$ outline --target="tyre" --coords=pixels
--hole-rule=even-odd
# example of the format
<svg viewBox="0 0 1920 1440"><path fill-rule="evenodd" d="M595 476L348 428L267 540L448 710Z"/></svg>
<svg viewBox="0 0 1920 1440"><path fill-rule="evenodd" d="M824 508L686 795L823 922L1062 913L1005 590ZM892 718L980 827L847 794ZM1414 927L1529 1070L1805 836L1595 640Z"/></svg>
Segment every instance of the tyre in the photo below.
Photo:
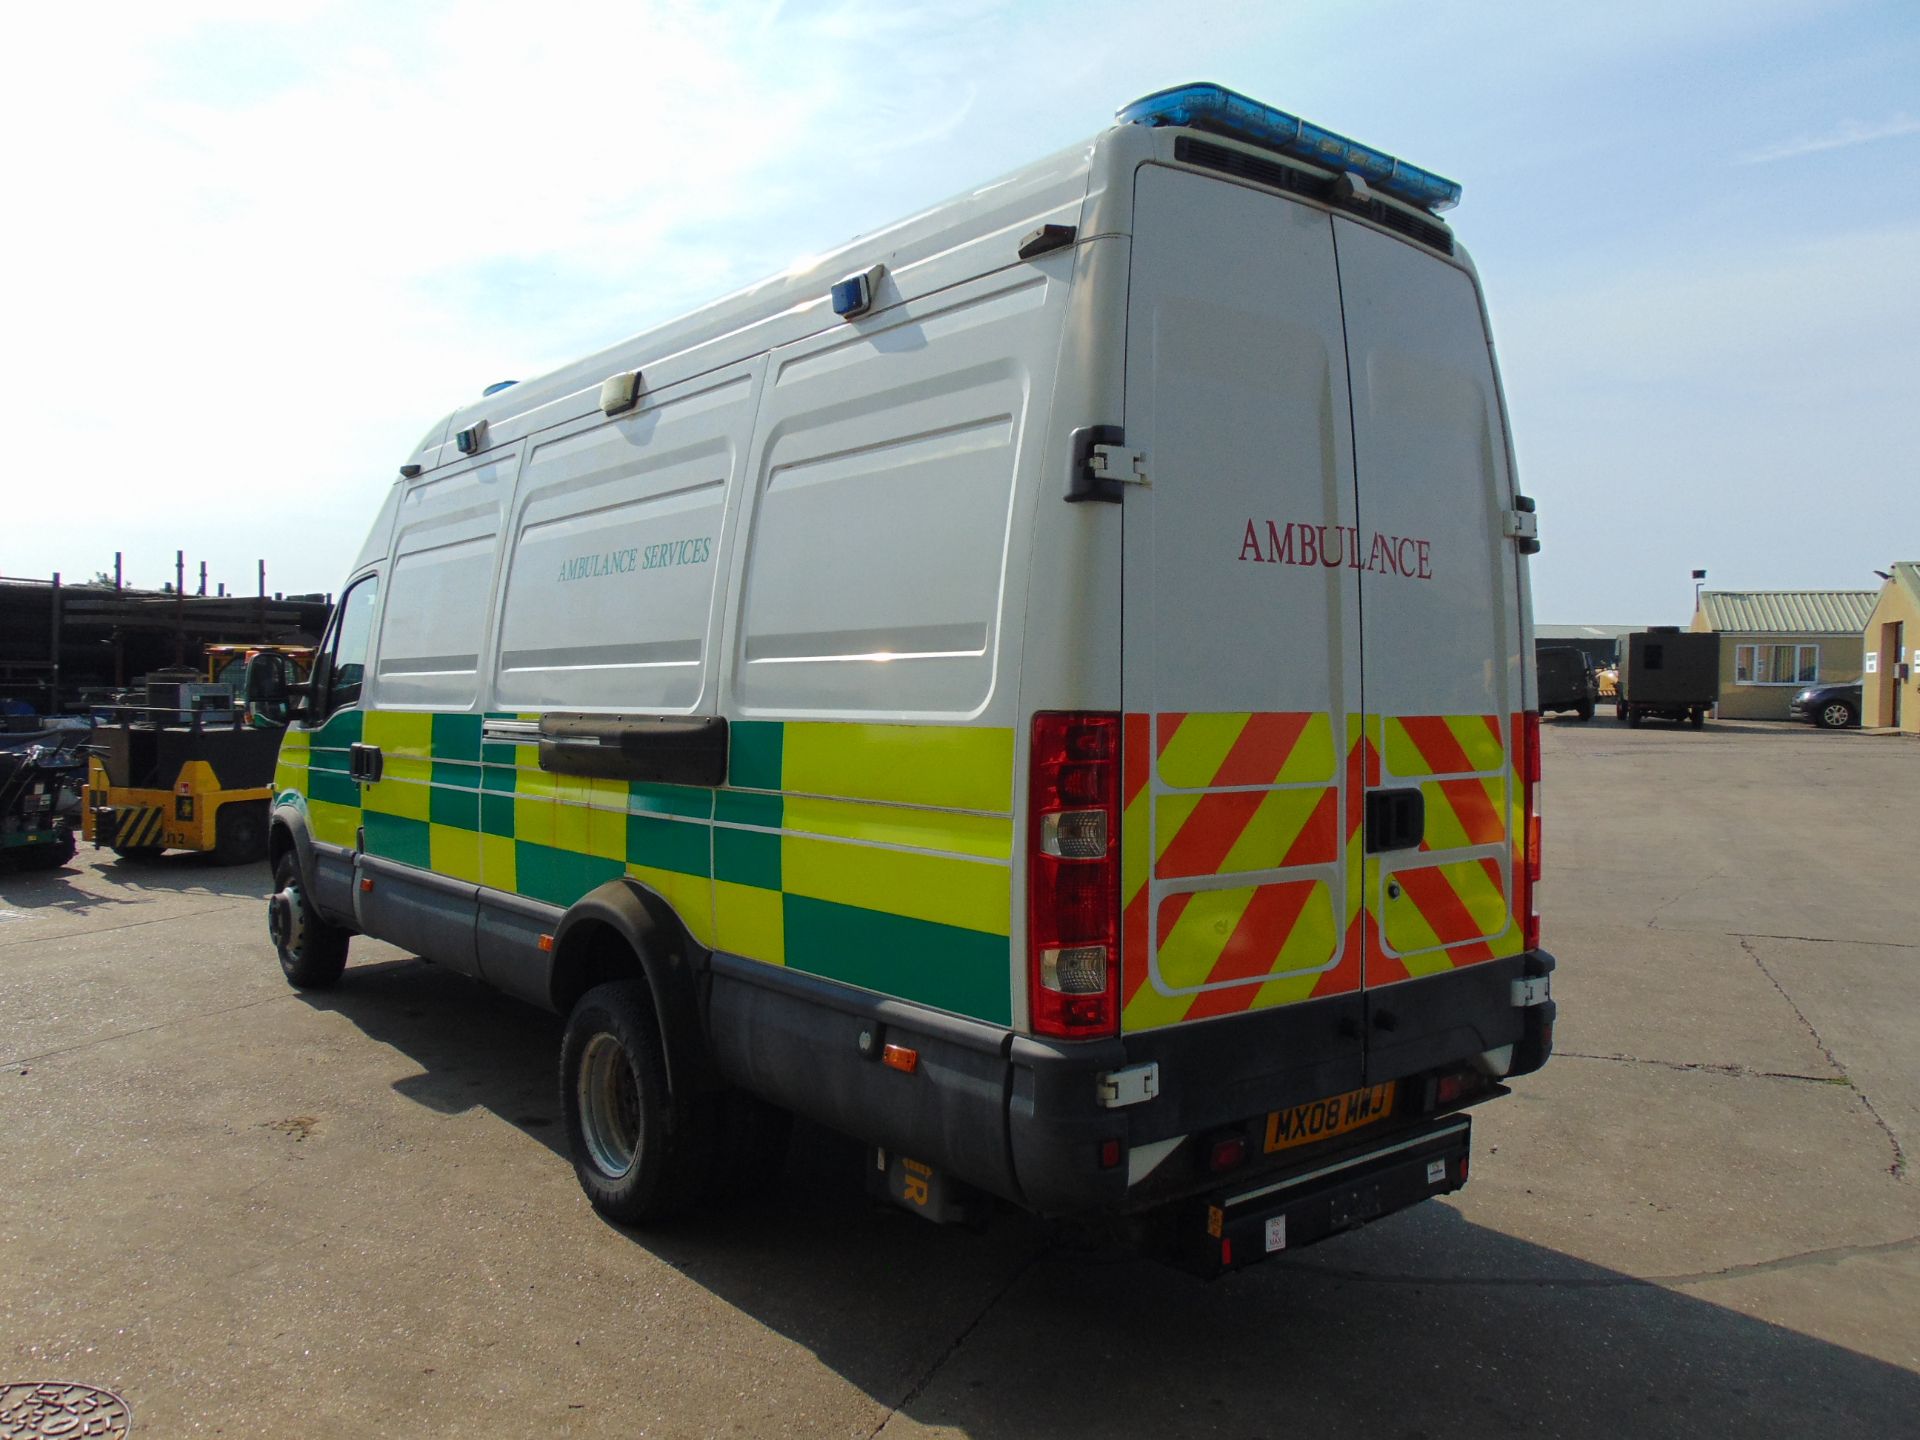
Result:
<svg viewBox="0 0 1920 1440"><path fill-rule="evenodd" d="M1583 701L1577 708L1576 714L1579 721L1583 723L1592 721L1595 713L1595 704L1591 701Z"/></svg>
<svg viewBox="0 0 1920 1440"><path fill-rule="evenodd" d="M215 813L216 842L213 854L217 863L223 865L238 865L266 859L268 806L265 800L245 802L231 802L221 806Z"/></svg>
<svg viewBox="0 0 1920 1440"><path fill-rule="evenodd" d="M1628 708L1624 702L1616 702L1615 709L1615 719L1623 722L1627 720L1628 712Z"/></svg>
<svg viewBox="0 0 1920 1440"><path fill-rule="evenodd" d="M338 982L346 964L349 934L323 919L313 909L305 894L295 852L289 849L275 866L275 892L268 897L268 926L285 976L291 985L303 990L325 989Z"/></svg>
<svg viewBox="0 0 1920 1440"><path fill-rule="evenodd" d="M42 848L36 853L33 863L36 868L52 870L62 868L73 859L77 851L77 842L71 829L63 829L58 832L60 838L50 845Z"/></svg>
<svg viewBox="0 0 1920 1440"><path fill-rule="evenodd" d="M1692 709L1688 715L1688 723L1692 729L1703 729L1705 718L1704 711L1700 709Z"/></svg>
<svg viewBox="0 0 1920 1440"><path fill-rule="evenodd" d="M1630 728L1636 728L1640 726L1643 718L1641 713L1637 708L1628 707L1625 712L1625 720Z"/></svg>
<svg viewBox="0 0 1920 1440"><path fill-rule="evenodd" d="M1846 728L1858 723L1852 706L1843 701L1831 701L1821 707L1816 718L1819 725L1824 728Z"/></svg>
<svg viewBox="0 0 1920 1440"><path fill-rule="evenodd" d="M594 1208L612 1222L637 1225L663 1220L686 1210L703 1192L712 1170L713 1118L708 1107L675 1102L668 1089L664 1053L646 981L631 979L606 983L587 992L574 1006L563 1038L560 1068L561 1105L577 1177Z"/></svg>

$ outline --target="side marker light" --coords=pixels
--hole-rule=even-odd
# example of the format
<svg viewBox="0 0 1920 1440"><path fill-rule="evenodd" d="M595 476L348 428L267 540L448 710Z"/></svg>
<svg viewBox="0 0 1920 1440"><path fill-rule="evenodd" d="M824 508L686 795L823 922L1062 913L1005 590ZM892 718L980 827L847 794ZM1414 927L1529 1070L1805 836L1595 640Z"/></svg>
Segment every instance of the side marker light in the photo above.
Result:
<svg viewBox="0 0 1920 1440"><path fill-rule="evenodd" d="M917 1049L890 1043L884 1046L882 1054L882 1063L889 1067L906 1074L914 1074L917 1070L919 1057Z"/></svg>

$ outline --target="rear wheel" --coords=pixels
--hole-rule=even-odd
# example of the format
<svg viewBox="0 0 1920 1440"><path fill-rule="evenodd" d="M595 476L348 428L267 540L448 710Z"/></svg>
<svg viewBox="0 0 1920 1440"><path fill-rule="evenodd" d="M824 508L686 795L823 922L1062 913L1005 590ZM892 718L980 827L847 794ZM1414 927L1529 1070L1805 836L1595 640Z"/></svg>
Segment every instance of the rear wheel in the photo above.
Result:
<svg viewBox="0 0 1920 1440"><path fill-rule="evenodd" d="M1703 728L1705 717L1704 711L1696 708L1690 711L1688 715L1688 724L1693 728L1698 729Z"/></svg>
<svg viewBox="0 0 1920 1440"><path fill-rule="evenodd" d="M231 802L220 807L215 814L216 838L214 853L217 864L228 865L251 863L266 858L267 801Z"/></svg>
<svg viewBox="0 0 1920 1440"><path fill-rule="evenodd" d="M1642 723L1642 714L1637 708L1627 707L1625 711L1625 720L1629 727L1636 728Z"/></svg>
<svg viewBox="0 0 1920 1440"><path fill-rule="evenodd" d="M1584 723L1592 720L1595 712L1595 705L1593 701L1583 701L1577 708L1576 714L1579 720Z"/></svg>
<svg viewBox="0 0 1920 1440"><path fill-rule="evenodd" d="M676 1102L670 1093L657 1021L645 981L636 979L606 983L587 992L572 1009L563 1041L560 1067L561 1103L576 1174L593 1207L611 1221L642 1225L680 1213L701 1195L712 1169L712 1132L708 1107Z"/></svg>
<svg viewBox="0 0 1920 1440"><path fill-rule="evenodd" d="M1824 728L1847 728L1857 723L1853 707L1842 701L1832 701L1822 706L1817 716L1818 724Z"/></svg>
<svg viewBox="0 0 1920 1440"><path fill-rule="evenodd" d="M283 971L289 982L299 989L323 989L337 983L345 967L349 934L316 914L306 896L295 852L289 848L275 866L275 893L268 897L268 925Z"/></svg>

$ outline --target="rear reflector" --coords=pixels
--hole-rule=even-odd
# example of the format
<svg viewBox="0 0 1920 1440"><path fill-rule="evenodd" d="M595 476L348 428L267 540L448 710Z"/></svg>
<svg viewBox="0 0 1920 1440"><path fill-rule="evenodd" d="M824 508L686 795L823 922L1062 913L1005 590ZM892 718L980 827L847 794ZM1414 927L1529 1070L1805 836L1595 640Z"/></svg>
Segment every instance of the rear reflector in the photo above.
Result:
<svg viewBox="0 0 1920 1440"><path fill-rule="evenodd" d="M1244 1136L1230 1136L1213 1141L1208 1156L1208 1167L1212 1172L1219 1173L1235 1168L1244 1162L1247 1154L1247 1142Z"/></svg>
<svg viewBox="0 0 1920 1440"><path fill-rule="evenodd" d="M1521 778L1524 825L1517 868L1519 879L1516 907L1522 921L1524 947L1529 950L1540 948L1541 929L1538 905L1538 887L1542 872L1542 829L1541 806L1542 775L1539 712L1527 712L1522 716L1518 761Z"/></svg>
<svg viewBox="0 0 1920 1440"><path fill-rule="evenodd" d="M1102 1037L1116 1033L1118 1017L1119 815L1120 720L1117 714L1101 712L1047 712L1034 715L1030 761L1028 911L1030 1025L1035 1034L1066 1038Z"/></svg>

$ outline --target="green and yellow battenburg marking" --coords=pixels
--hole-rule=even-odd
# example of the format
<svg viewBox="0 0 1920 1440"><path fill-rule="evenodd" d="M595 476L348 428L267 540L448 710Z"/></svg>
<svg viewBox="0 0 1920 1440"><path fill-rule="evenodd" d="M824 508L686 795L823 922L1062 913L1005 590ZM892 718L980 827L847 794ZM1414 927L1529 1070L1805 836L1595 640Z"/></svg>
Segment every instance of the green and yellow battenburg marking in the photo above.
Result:
<svg viewBox="0 0 1920 1440"><path fill-rule="evenodd" d="M720 790L556 775L539 769L537 745L484 740L484 720L533 720L535 716L350 711L338 712L316 731L288 730L276 772L276 791L301 798L316 840L352 849L363 827L367 853L563 907L610 879L630 876L667 898L697 941L706 946L1001 1024L1011 1022L1010 930L1014 743L1010 728L739 720L730 726L729 784ZM380 747L383 778L363 786L348 777L349 747L356 742Z"/></svg>

